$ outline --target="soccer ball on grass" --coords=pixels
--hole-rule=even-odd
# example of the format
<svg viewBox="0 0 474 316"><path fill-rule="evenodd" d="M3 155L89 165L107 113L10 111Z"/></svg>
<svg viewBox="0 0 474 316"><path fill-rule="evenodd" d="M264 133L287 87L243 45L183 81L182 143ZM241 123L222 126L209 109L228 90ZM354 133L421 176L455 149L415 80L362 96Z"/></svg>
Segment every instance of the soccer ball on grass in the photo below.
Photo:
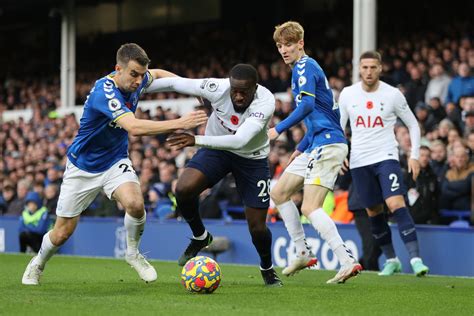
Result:
<svg viewBox="0 0 474 316"><path fill-rule="evenodd" d="M197 256L187 261L182 270L181 275L181 282L188 291L194 293L202 293L209 294L214 292L219 286L221 279L221 273L219 265L211 258L204 256Z"/></svg>

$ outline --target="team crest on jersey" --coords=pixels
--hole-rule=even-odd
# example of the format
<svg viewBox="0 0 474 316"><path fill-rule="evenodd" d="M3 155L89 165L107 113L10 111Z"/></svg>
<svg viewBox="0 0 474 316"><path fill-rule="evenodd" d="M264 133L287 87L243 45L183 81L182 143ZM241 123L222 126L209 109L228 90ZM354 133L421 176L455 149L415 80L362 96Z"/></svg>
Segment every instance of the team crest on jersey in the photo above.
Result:
<svg viewBox="0 0 474 316"><path fill-rule="evenodd" d="M208 81L206 84L206 89L210 92L215 92L218 88L218 83L213 81Z"/></svg>
<svg viewBox="0 0 474 316"><path fill-rule="evenodd" d="M121 108L121 104L119 100L116 98L114 98L110 100L109 99L108 106L110 110L110 111L114 112L120 108Z"/></svg>
<svg viewBox="0 0 474 316"><path fill-rule="evenodd" d="M299 87L303 86L307 81L308 80L304 77L306 76L300 76L298 80L298 83Z"/></svg>

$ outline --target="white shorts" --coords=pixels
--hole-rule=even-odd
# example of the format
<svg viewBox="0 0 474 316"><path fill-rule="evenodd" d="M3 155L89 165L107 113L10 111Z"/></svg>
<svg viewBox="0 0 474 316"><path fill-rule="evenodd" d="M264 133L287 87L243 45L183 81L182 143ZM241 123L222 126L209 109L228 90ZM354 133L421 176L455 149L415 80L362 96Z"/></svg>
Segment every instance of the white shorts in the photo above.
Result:
<svg viewBox="0 0 474 316"><path fill-rule="evenodd" d="M347 155L348 147L346 144L336 143L315 148L310 154L304 153L295 158L285 170L285 172L291 173L304 178L304 184L310 184L322 186L328 188L332 191L343 162Z"/></svg>
<svg viewBox="0 0 474 316"><path fill-rule="evenodd" d="M111 168L104 172L100 173L91 173L81 170L68 160L66 166L60 191L56 212L57 216L70 218L80 215L93 201L99 192L103 190L109 199L112 199L113 192L122 184L128 182L134 182L139 184L138 178L132 166L130 159L124 158L115 163Z"/></svg>

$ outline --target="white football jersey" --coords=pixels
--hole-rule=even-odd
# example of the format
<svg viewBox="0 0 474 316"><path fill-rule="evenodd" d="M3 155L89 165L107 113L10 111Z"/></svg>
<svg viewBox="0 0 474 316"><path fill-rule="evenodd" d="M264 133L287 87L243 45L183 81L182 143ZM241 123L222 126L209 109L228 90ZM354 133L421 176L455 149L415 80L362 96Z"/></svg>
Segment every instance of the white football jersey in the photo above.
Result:
<svg viewBox="0 0 474 316"><path fill-rule="evenodd" d="M200 87L200 95L210 101L214 111L210 116L207 123L205 134L207 136L212 136L233 135L245 120L251 120L259 125L261 128L260 132L249 141L246 145L239 149L229 151L246 158L255 159L260 159L268 157L270 146L267 134L269 121L273 114L275 109L275 99L273 94L265 87L258 85L254 99L245 112L241 113L235 111L230 97L230 83L229 79L219 79L210 78L201 80Z"/></svg>
<svg viewBox="0 0 474 316"><path fill-rule="evenodd" d="M398 145L394 132L394 126L398 116L405 124L409 128L412 147L411 158L418 159L420 142L420 131L417 120L408 105L406 99L400 91L384 82L380 81L378 89L373 92L367 92L363 90L361 81L343 89L340 95L338 103L341 115L341 127L345 127L349 118L352 134L350 160L350 167L355 168L365 166L386 160L399 160Z"/></svg>

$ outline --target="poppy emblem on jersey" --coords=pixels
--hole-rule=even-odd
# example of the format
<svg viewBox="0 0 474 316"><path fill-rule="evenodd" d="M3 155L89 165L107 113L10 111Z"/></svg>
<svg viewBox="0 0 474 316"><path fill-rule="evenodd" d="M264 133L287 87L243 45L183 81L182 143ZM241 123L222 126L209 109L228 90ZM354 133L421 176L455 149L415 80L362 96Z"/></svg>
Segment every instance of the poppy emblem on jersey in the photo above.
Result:
<svg viewBox="0 0 474 316"><path fill-rule="evenodd" d="M371 101L367 101L366 107L368 108L366 109L372 109L373 107L373 102Z"/></svg>
<svg viewBox="0 0 474 316"><path fill-rule="evenodd" d="M233 125L238 125L239 121L239 118L237 117L238 116L232 115L230 120Z"/></svg>
<svg viewBox="0 0 474 316"><path fill-rule="evenodd" d="M110 111L114 112L120 108L121 107L121 103L120 102L117 98L114 98L108 101L108 106Z"/></svg>
<svg viewBox="0 0 474 316"><path fill-rule="evenodd" d="M130 102L126 102L125 104L128 109L131 109L132 107L132 103Z"/></svg>

